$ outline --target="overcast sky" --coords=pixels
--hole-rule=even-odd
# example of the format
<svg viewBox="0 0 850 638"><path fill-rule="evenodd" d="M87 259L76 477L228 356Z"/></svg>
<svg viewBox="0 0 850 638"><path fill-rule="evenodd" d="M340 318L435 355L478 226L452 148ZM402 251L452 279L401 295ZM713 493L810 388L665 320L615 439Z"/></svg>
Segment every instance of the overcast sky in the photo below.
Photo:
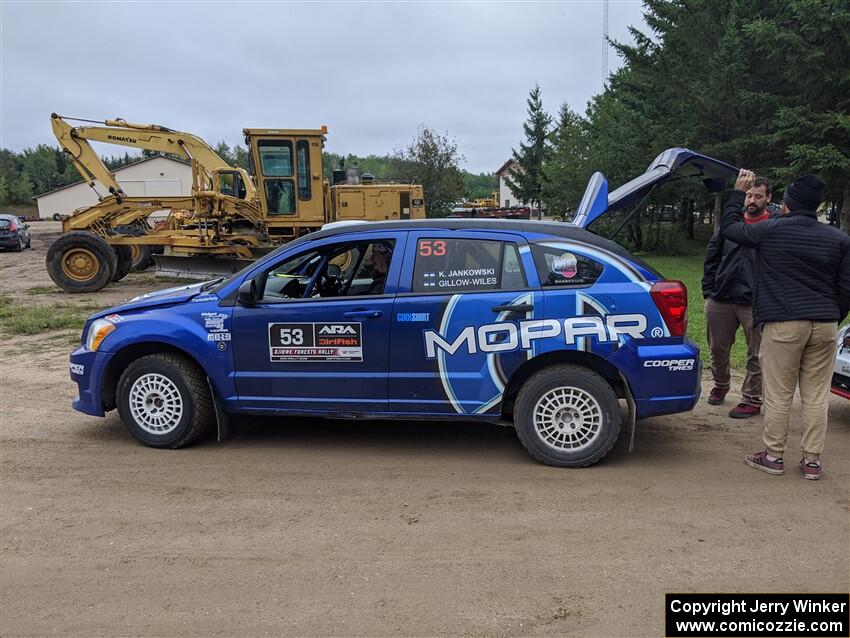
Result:
<svg viewBox="0 0 850 638"><path fill-rule="evenodd" d="M545 107L554 117L562 101L582 112L588 99L602 89L602 2L420 3L335 3L9 2L1 0L0 145L16 150L42 143L55 144L49 124L49 113L97 119L121 117L129 121L160 124L199 135L209 142L241 143L242 127L316 128L325 123L329 128L327 150L340 153L385 154L411 141L421 123L456 138L470 172L494 172L521 140L528 90L539 82ZM639 1L610 1L609 32L614 39L628 39L628 25L642 25ZM608 64L613 70L621 62L611 50ZM120 155L124 148L105 146L99 150Z"/></svg>

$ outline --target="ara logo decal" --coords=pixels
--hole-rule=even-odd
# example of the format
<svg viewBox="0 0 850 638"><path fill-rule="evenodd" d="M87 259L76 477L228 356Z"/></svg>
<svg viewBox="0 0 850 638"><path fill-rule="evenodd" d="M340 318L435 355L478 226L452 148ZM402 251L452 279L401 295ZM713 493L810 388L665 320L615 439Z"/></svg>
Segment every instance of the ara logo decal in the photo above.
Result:
<svg viewBox="0 0 850 638"><path fill-rule="evenodd" d="M358 333L351 324L325 324L319 329L318 333L321 334L350 335L354 335Z"/></svg>
<svg viewBox="0 0 850 638"><path fill-rule="evenodd" d="M594 337L600 342L617 342L623 334L637 339L643 338L647 327L647 317L641 314L623 314L618 315L574 317L563 320L548 319L534 320L523 320L518 323L504 322L465 327L452 339L433 330L424 331L426 355L429 359L436 358L439 349L451 356L462 349L468 354L505 352L517 349L528 350L532 348L532 342L539 339L562 338L567 345L576 344L577 339L584 337Z"/></svg>

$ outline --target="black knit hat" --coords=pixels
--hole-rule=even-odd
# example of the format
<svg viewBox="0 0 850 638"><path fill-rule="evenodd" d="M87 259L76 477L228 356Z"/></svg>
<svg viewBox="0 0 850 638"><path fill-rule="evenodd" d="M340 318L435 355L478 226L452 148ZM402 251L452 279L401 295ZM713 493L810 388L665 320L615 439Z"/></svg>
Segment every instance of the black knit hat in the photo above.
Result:
<svg viewBox="0 0 850 638"><path fill-rule="evenodd" d="M796 210L801 209L815 211L823 200L825 195L826 188L826 184L815 175L811 174L806 174L794 180L786 189L784 195L784 200L789 210Z"/></svg>

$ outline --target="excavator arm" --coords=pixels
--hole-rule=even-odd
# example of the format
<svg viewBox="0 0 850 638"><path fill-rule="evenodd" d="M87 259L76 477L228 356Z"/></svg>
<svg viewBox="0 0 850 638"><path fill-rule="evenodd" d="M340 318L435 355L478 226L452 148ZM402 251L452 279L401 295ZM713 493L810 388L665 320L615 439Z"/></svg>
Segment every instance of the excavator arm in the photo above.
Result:
<svg viewBox="0 0 850 638"><path fill-rule="evenodd" d="M246 200L253 201L257 194L252 180L245 169L230 166L202 139L191 134L172 130L158 125L128 123L123 119L105 120L102 126L73 127L61 116L54 113L50 116L54 135L63 149L71 158L76 168L93 189L95 180L100 181L113 195L122 198L126 196L114 176L91 146L90 141L112 144L171 154L186 158L199 166L210 182L214 179L214 174L220 172L235 172L240 174L246 190ZM202 190L211 189L211 183L195 185Z"/></svg>

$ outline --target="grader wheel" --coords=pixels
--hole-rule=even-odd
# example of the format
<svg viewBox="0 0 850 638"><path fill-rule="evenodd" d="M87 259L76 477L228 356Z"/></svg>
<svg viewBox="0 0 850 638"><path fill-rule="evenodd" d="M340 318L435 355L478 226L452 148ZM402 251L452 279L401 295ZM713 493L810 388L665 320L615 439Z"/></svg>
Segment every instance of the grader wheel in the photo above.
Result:
<svg viewBox="0 0 850 638"><path fill-rule="evenodd" d="M131 253L131 272L139 272L143 271L153 264L152 249L154 247L147 245L133 244L129 246ZM146 233L144 229L134 225L123 225L113 228L116 233L134 236L144 236Z"/></svg>
<svg viewBox="0 0 850 638"><path fill-rule="evenodd" d="M98 291L112 281L116 273L118 262L116 252L103 238L86 231L72 231L57 238L48 249L46 260L48 273L53 281L64 290L74 293Z"/></svg>
<svg viewBox="0 0 850 638"><path fill-rule="evenodd" d="M133 265L132 258L132 253L131 246L123 245L117 245L113 246L116 257L116 269L112 281L116 282L124 278L130 271Z"/></svg>

